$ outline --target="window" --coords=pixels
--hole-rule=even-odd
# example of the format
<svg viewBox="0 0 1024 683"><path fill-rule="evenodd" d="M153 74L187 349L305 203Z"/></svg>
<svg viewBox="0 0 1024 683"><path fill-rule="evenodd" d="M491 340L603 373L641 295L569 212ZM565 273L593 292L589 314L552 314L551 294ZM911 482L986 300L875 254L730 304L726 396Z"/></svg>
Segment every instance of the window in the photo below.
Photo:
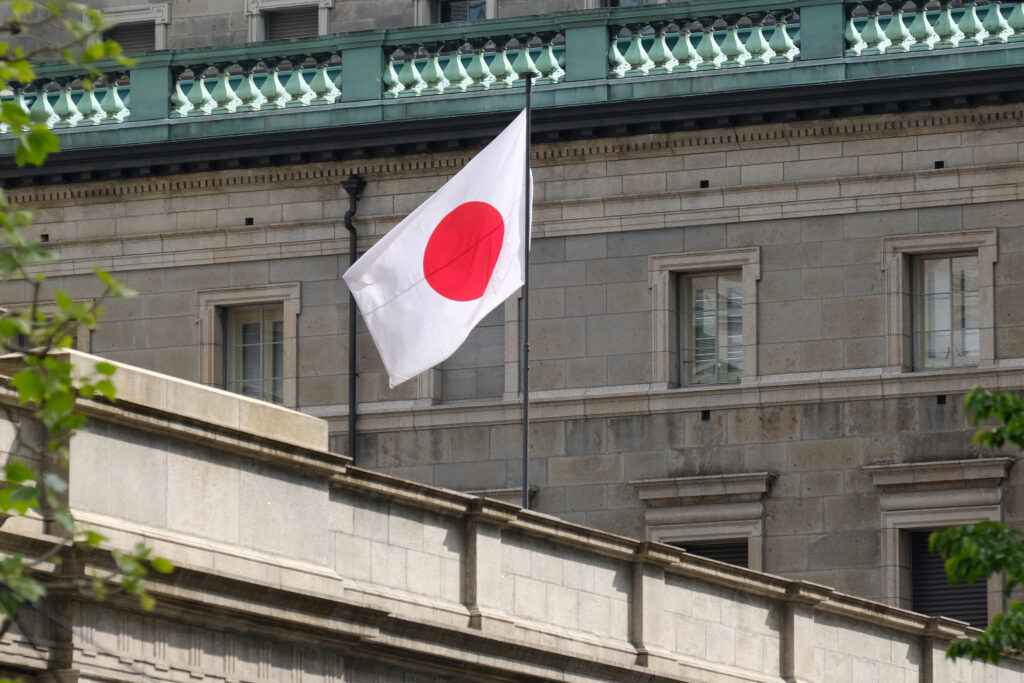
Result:
<svg viewBox="0 0 1024 683"><path fill-rule="evenodd" d="M324 35L330 31L330 13L335 0L248 0L246 6L249 19L249 41L256 41Z"/></svg>
<svg viewBox="0 0 1024 683"><path fill-rule="evenodd" d="M692 275L679 278L683 315L679 317L679 338L682 342L680 357L682 365L680 373L691 384L713 384L739 381L742 375L743 363L743 297L741 272Z"/></svg>
<svg viewBox="0 0 1024 683"><path fill-rule="evenodd" d="M994 265L997 259L996 230L981 230L955 233L939 233L883 238L883 267L886 272L889 318L887 348L887 368L897 371L924 370L993 365L995 361L994 322Z"/></svg>
<svg viewBox="0 0 1024 683"><path fill-rule="evenodd" d="M282 306L254 309L228 309L226 318L226 349L227 355L225 384L228 390L250 397L279 404L283 403L283 369L284 327Z"/></svg>
<svg viewBox="0 0 1024 683"><path fill-rule="evenodd" d="M764 570L764 500L775 477L769 472L755 472L633 481L629 482L646 505L645 519L648 539L680 547L691 553L760 571Z"/></svg>
<svg viewBox="0 0 1024 683"><path fill-rule="evenodd" d="M731 564L745 568L749 568L749 543L747 539L730 539L726 540L679 542L674 542L669 544L683 549L688 553Z"/></svg>
<svg viewBox="0 0 1024 683"><path fill-rule="evenodd" d="M985 628L988 623L987 584L984 580L969 584L950 584L947 579L944 561L940 555L929 550L928 541L931 531L908 531L911 558L910 566L912 589L911 610L933 616L944 616L964 621L977 628Z"/></svg>
<svg viewBox="0 0 1024 683"><path fill-rule="evenodd" d="M470 21L482 20L487 18L487 0L437 0L437 22Z"/></svg>
<svg viewBox="0 0 1024 683"><path fill-rule="evenodd" d="M979 320L978 261L976 253L971 255L943 257L918 257L915 261L913 315L915 331L914 343L916 360L915 367L924 369L970 366L977 366L979 358Z"/></svg>
<svg viewBox="0 0 1024 683"><path fill-rule="evenodd" d="M950 586L946 583L942 559L927 551L927 537L934 530L986 520L1001 521L1003 517L1002 502L1002 484L1014 462L1013 458L989 457L989 458L872 465L863 468L880 491L882 545L881 549L883 601L890 605L927 614L948 616L984 627L988 618L1003 609L1002 577L996 575L974 586Z"/></svg>
<svg viewBox="0 0 1024 683"><path fill-rule="evenodd" d="M112 40L118 43L124 53L130 54L148 51L156 49L156 40L154 27L153 23L128 23L117 25L103 33L104 40Z"/></svg>
<svg viewBox="0 0 1024 683"><path fill-rule="evenodd" d="M603 6L608 7L631 7L645 5L657 4L662 0L605 0Z"/></svg>
<svg viewBox="0 0 1024 683"><path fill-rule="evenodd" d="M655 387L665 388L741 381L757 377L757 318L756 314L757 282L760 278L760 250L756 247L717 251L652 255L649 259L650 286L652 290L652 382Z"/></svg>
<svg viewBox="0 0 1024 683"><path fill-rule="evenodd" d="M151 50L166 50L167 27L170 22L169 3L163 2L143 5L134 5L104 8L104 15L113 21L117 24L103 33L104 39L116 40L126 53L136 53Z"/></svg>
<svg viewBox="0 0 1024 683"><path fill-rule="evenodd" d="M274 11L264 13L266 40L272 40L305 37L318 35L318 9L314 6Z"/></svg>
<svg viewBox="0 0 1024 683"><path fill-rule="evenodd" d="M281 404L291 408L297 407L297 334L298 318L300 311L300 283L285 283L273 285L197 292L197 315L200 327L200 381L206 385L230 390L253 398Z"/></svg>

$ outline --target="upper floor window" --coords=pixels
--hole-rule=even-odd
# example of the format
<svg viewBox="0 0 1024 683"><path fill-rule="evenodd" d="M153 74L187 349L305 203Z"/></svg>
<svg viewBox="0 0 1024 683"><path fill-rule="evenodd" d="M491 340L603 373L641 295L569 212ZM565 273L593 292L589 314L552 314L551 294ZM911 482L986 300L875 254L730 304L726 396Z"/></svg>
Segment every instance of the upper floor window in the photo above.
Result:
<svg viewBox="0 0 1024 683"><path fill-rule="evenodd" d="M437 0L437 22L469 21L482 20L487 18L487 0Z"/></svg>
<svg viewBox="0 0 1024 683"><path fill-rule="evenodd" d="M103 32L103 40L112 40L117 42L125 54L132 54L156 49L156 32L153 22L140 22L119 24Z"/></svg>
<svg viewBox="0 0 1024 683"><path fill-rule="evenodd" d="M962 232L904 235L883 238L883 259L888 295L887 366L894 370L907 371L993 365L995 361L994 268L998 255L995 229Z"/></svg>
<svg viewBox="0 0 1024 683"><path fill-rule="evenodd" d="M630 7L644 5L657 4L662 0L605 0L604 5L606 7Z"/></svg>
<svg viewBox="0 0 1024 683"><path fill-rule="evenodd" d="M284 356L284 320L281 305L254 309L229 309L227 313L226 332L227 360L226 387L231 391L255 398L279 404L283 402Z"/></svg>
<svg viewBox="0 0 1024 683"><path fill-rule="evenodd" d="M160 2L143 5L133 5L107 8L103 10L106 17L116 22L114 26L103 32L103 39L117 41L126 55L153 50L166 50L167 27L170 22L169 2Z"/></svg>
<svg viewBox="0 0 1024 683"><path fill-rule="evenodd" d="M709 384L739 381L743 370L743 293L741 272L690 275L680 278L684 314L679 317L680 326L679 337L683 343L681 356L682 374L689 384Z"/></svg>
<svg viewBox="0 0 1024 683"><path fill-rule="evenodd" d="M915 345L917 352L917 367L924 369L973 366L979 363L979 306L978 259L976 254L944 257L918 257L915 264L915 292L914 301Z"/></svg>
<svg viewBox="0 0 1024 683"><path fill-rule="evenodd" d="M271 40L314 36L318 35L318 8L314 6L308 6L275 11L264 12L266 39Z"/></svg>

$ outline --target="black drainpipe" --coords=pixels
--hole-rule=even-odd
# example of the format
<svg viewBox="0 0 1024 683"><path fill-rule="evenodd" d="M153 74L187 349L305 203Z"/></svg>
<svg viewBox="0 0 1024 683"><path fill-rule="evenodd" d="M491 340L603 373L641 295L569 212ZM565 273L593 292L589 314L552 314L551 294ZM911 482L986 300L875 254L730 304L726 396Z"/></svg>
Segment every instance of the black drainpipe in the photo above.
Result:
<svg viewBox="0 0 1024 683"><path fill-rule="evenodd" d="M356 365L356 303L350 291L349 298L349 328L348 332L349 344L349 381L348 450L347 455L356 461L356 379L358 375ZM357 209L357 202L358 196L365 187L366 181L355 174L351 174L348 179L341 182L342 186L349 195L350 206L344 217L345 227L349 233L349 245L350 265L356 261L357 255L357 235L353 222Z"/></svg>

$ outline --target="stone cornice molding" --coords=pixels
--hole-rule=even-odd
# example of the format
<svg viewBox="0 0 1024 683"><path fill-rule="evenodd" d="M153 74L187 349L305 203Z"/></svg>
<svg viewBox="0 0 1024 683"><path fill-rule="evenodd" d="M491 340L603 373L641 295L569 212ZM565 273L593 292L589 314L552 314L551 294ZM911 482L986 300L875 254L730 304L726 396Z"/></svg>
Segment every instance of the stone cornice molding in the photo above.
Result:
<svg viewBox="0 0 1024 683"><path fill-rule="evenodd" d="M1009 457L986 457L972 459L868 465L862 468L870 475L873 484L885 493L895 493L981 487L997 487L1005 479L1016 460Z"/></svg>
<svg viewBox="0 0 1024 683"><path fill-rule="evenodd" d="M650 507L660 507L724 502L759 501L766 494L775 475L768 472L728 474L630 481L629 485L636 489L640 498Z"/></svg>
<svg viewBox="0 0 1024 683"><path fill-rule="evenodd" d="M714 131L650 135L561 142L533 146L532 156L535 167L558 165L573 159L599 160L620 158L624 155L653 155L667 152L676 154L815 142L831 139L852 140L884 133L901 135L932 134L951 129L1013 126L1024 122L1024 110L991 107L982 109L903 114L884 117L854 118L743 127ZM80 199L160 194L172 195L195 189L266 184L277 185L291 181L331 181L357 174L367 179L445 170L456 173L479 151L475 149L469 152L422 154L361 162L315 163L241 170L202 171L157 177L10 189L7 194L17 203L36 205L47 202L73 202Z"/></svg>

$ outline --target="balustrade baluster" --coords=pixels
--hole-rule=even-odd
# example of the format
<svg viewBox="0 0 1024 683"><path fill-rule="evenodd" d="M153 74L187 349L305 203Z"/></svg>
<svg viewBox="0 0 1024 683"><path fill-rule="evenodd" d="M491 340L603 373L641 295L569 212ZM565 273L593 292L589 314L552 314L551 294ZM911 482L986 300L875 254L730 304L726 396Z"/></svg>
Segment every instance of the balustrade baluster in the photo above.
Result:
<svg viewBox="0 0 1024 683"><path fill-rule="evenodd" d="M669 73L673 71L678 62L673 55L667 44L666 31L667 22L663 21L658 21L651 24L654 31L654 38L651 48L648 52L648 56L654 65L649 72L651 74L660 74Z"/></svg>
<svg viewBox="0 0 1024 683"><path fill-rule="evenodd" d="M284 107L289 108L308 106L309 101L316 96L310 88L303 73L303 65L306 59L305 55L294 55L287 58L291 66L288 79L285 85L285 92L290 96Z"/></svg>
<svg viewBox="0 0 1024 683"><path fill-rule="evenodd" d="M910 34L903 17L904 12L903 5L906 0L890 0L890 5L892 12L889 22L885 30L885 35L889 43L885 50L885 54L905 52L909 49L907 45L911 38Z"/></svg>
<svg viewBox="0 0 1024 683"><path fill-rule="evenodd" d="M533 73L539 77L540 73L533 60L529 44L533 37L533 34L519 34L515 36L519 45L519 49L516 58L513 63L513 69L518 76L527 73Z"/></svg>
<svg viewBox="0 0 1024 683"><path fill-rule="evenodd" d="M210 95L214 102L214 106L210 109L212 114L217 114L234 113L240 101L230 83L230 77L229 70L233 62L219 62L213 65L217 70L216 84Z"/></svg>
<svg viewBox="0 0 1024 683"><path fill-rule="evenodd" d="M420 46L414 45L400 46L403 53L404 63L398 74L398 79L403 88L398 94L402 97L414 96L418 96L423 89L427 86L415 62L416 55Z"/></svg>
<svg viewBox="0 0 1024 683"><path fill-rule="evenodd" d="M260 110L272 110L285 107L289 97L282 84L279 77L279 65L282 60L278 58L274 57L272 58L265 58L262 60L266 67L265 78L260 90L265 100L260 106Z"/></svg>
<svg viewBox="0 0 1024 683"><path fill-rule="evenodd" d="M448 41L442 44L448 51L448 62L443 71L445 78L449 83L449 88L455 90L465 91L472 82L462 61L461 54L461 49L465 42L463 39Z"/></svg>
<svg viewBox="0 0 1024 683"><path fill-rule="evenodd" d="M612 33L608 57L609 65L609 74L618 77L623 77L629 69L629 65L619 48L619 34L622 28L617 26L611 26Z"/></svg>
<svg viewBox="0 0 1024 683"><path fill-rule="evenodd" d="M1013 32L1003 15L1001 11L1001 0L989 0L986 16L982 25L988 35L983 42L986 44L1001 43L1006 42L1008 38Z"/></svg>
<svg viewBox="0 0 1024 683"><path fill-rule="evenodd" d="M701 61L697 66L697 70L706 70L719 68L719 61L722 55L721 50L714 36L714 24L717 20L713 17L702 17L698 19L702 27L702 37L696 49Z"/></svg>
<svg viewBox="0 0 1024 683"><path fill-rule="evenodd" d="M421 76L426 86L420 93L426 95L437 94L443 94L446 89L450 86L450 83L444 74L439 61L439 51L441 47L442 43L430 43L423 45L427 51L427 61L426 65L421 72Z"/></svg>
<svg viewBox="0 0 1024 683"><path fill-rule="evenodd" d="M771 56L770 48L768 42L764 37L763 32L763 20L767 15L763 12L752 12L747 15L752 24L749 35L743 46L749 55L749 59L746 63L750 65L763 64L767 63Z"/></svg>
<svg viewBox="0 0 1024 683"><path fill-rule="evenodd" d="M797 47L793 39L790 37L787 26L787 21L791 18L792 14L787 11L773 11L772 14L776 21L772 36L769 42L769 46L774 54L769 61L773 63L793 62L794 55L798 53Z"/></svg>
<svg viewBox="0 0 1024 683"><path fill-rule="evenodd" d="M87 126L98 125L103 116L103 112L100 103L95 94L95 83L89 83L87 88L83 82L83 89L77 105L78 110L81 116L76 125L80 127Z"/></svg>
<svg viewBox="0 0 1024 683"><path fill-rule="evenodd" d="M384 88L384 95L397 98L401 92L406 88L399 80L398 72L395 68L395 55L399 49L394 47L386 57L386 64L382 80Z"/></svg>
<svg viewBox="0 0 1024 683"><path fill-rule="evenodd" d="M884 54L885 49L889 43L889 41L881 27L879 17L878 10L881 3L877 2L865 2L864 5L869 12L867 20L861 34L861 39L865 42L865 46L861 51L861 55L871 55Z"/></svg>
<svg viewBox="0 0 1024 683"><path fill-rule="evenodd" d="M976 10L976 3L972 0L968 0L964 2L961 18L957 25L959 31L963 34L963 38L959 41L958 47L982 45L982 41L986 34Z"/></svg>
<svg viewBox="0 0 1024 683"><path fill-rule="evenodd" d="M192 107L187 113L188 117L197 116L202 116L210 114L216 104L206 87L205 82L205 73L209 69L209 65L204 64L189 67L193 74L193 79L191 87L188 93L188 100Z"/></svg>
<svg viewBox="0 0 1024 683"><path fill-rule="evenodd" d="M1024 1L1018 1L1014 6L1007 20L1008 25L1013 33L1008 37L1008 41L1013 42L1024 41Z"/></svg>
<svg viewBox="0 0 1024 683"><path fill-rule="evenodd" d="M256 84L253 70L259 61L250 59L248 60L241 60L237 63L242 67L242 79L235 91L236 96L240 102L235 109L236 112L242 112L259 111L265 99Z"/></svg>
<svg viewBox="0 0 1024 683"><path fill-rule="evenodd" d="M935 42L939 39L930 22L927 15L927 5L930 0L917 0L915 17L908 30L914 42L909 47L909 51L917 51L930 50Z"/></svg>
<svg viewBox="0 0 1024 683"><path fill-rule="evenodd" d="M673 57L678 63L674 70L687 70L691 71L695 70L700 58L695 49L691 41L690 20L686 19L681 19L676 22L678 29L677 39L672 49L672 53Z"/></svg>
<svg viewBox="0 0 1024 683"><path fill-rule="evenodd" d="M127 119L130 115L129 101L121 99L118 82L124 73L110 73L107 78L106 85L106 91L100 103L100 107L104 114L99 123L104 124L112 124L119 123ZM182 104L190 106L181 91L177 88L176 92L181 95ZM178 71L175 79L177 87L177 76L182 72Z"/></svg>
<svg viewBox="0 0 1024 683"><path fill-rule="evenodd" d="M854 15L855 8L851 8L844 32L847 48L844 54L847 56L860 56L861 51L865 45L861 35L856 26L856 19Z"/></svg>
<svg viewBox="0 0 1024 683"><path fill-rule="evenodd" d="M466 86L466 91L479 91L489 89L496 79L490 69L484 56L484 48L487 42L487 38L473 38L468 41L472 49L472 55L466 68L466 73L471 82Z"/></svg>
<svg viewBox="0 0 1024 683"><path fill-rule="evenodd" d="M933 28L939 39L934 43L933 47L937 49L956 47L962 35L959 30L952 16L951 0L941 0L941 6L939 16Z"/></svg>
<svg viewBox="0 0 1024 683"><path fill-rule="evenodd" d="M316 72L309 82L309 87L314 96L310 103L314 105L334 103L340 95L340 91L335 85L328 73L328 69L333 53L327 52L319 52L312 55L316 63ZM387 63L392 75L395 75L390 58Z"/></svg>
<svg viewBox="0 0 1024 683"><path fill-rule="evenodd" d="M508 57L508 44L511 40L511 36L505 35L492 37L496 47L496 51L489 65L489 69L495 80L491 87L512 87L518 78L518 75Z"/></svg>
<svg viewBox="0 0 1024 683"><path fill-rule="evenodd" d="M634 76L647 75L650 70L654 65L643 45L643 30L648 25L645 23L634 23L626 25L630 32L630 44L625 53L624 57L629 67L625 74L627 76Z"/></svg>
<svg viewBox="0 0 1024 683"><path fill-rule="evenodd" d="M721 45L721 49L725 59L721 65L724 68L732 68L741 67L750 57L738 35L738 23L743 15L731 14L723 17L726 24L726 36Z"/></svg>
<svg viewBox="0 0 1024 683"><path fill-rule="evenodd" d="M52 83L47 79L39 79L33 82L36 88L35 93L35 99L29 110L29 116L34 122L44 123L47 127L52 128L57 122L59 118L55 112L47 96L47 87Z"/></svg>
<svg viewBox="0 0 1024 683"><path fill-rule="evenodd" d="M558 34L555 32L545 32L539 35L542 42L541 52L534 64L541 75L537 80L537 84L557 83L563 77L565 72L560 66L557 58L554 53L554 49L552 42Z"/></svg>
<svg viewBox="0 0 1024 683"><path fill-rule="evenodd" d="M74 79L69 77L55 79L55 82L61 87L55 105L54 103L53 110L57 118L52 127L57 129L74 127L82 116L74 102L71 92L72 83Z"/></svg>

